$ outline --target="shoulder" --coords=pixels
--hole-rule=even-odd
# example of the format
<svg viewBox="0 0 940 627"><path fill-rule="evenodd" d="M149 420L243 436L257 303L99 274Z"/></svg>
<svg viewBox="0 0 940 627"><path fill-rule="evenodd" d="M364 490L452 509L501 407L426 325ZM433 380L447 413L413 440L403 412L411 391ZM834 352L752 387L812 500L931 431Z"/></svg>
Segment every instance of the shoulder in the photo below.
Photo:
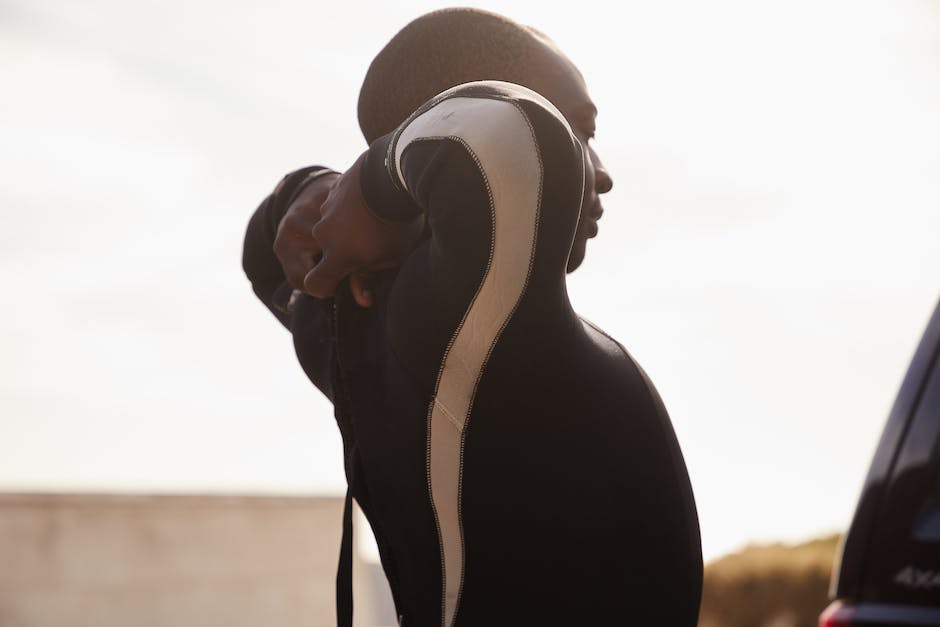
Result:
<svg viewBox="0 0 940 627"><path fill-rule="evenodd" d="M654 384L645 371L623 345L595 324L579 316L580 321L587 337L595 351L604 355L607 363L616 378L623 383L620 392L634 402L643 398L648 408L663 417L668 416L665 406Z"/></svg>
<svg viewBox="0 0 940 627"><path fill-rule="evenodd" d="M452 108L459 104L469 109L479 108L486 109L489 115L499 117L501 111L508 113L511 109L504 105L509 105L526 110L541 109L548 113L570 132L570 128L563 114L547 99L538 93L522 85L501 81L488 80L465 83L446 90L432 98L414 112L399 128L405 128L415 120L446 103ZM505 103L501 107L498 103Z"/></svg>
<svg viewBox="0 0 940 627"><path fill-rule="evenodd" d="M538 148L550 145L552 150L570 154L574 158L580 159L580 147L563 115L552 103L536 92L520 85L497 81L478 81L460 85L442 92L417 109L392 135L388 155L390 164L399 165L403 154L408 147L422 140L454 140L483 159L498 159L502 156L512 160L528 150L543 152Z"/></svg>

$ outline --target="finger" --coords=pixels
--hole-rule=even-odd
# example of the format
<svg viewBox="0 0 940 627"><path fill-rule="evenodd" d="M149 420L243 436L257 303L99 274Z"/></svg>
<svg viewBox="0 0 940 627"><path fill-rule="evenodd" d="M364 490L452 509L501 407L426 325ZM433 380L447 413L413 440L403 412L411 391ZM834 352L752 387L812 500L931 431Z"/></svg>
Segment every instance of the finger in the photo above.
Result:
<svg viewBox="0 0 940 627"><path fill-rule="evenodd" d="M280 258L282 269L287 280L294 289L304 290L304 281L307 274L315 267L317 258L313 251L307 250L301 251L294 251L290 254Z"/></svg>
<svg viewBox="0 0 940 627"><path fill-rule="evenodd" d="M295 289L302 290L305 277L315 266L318 262L321 256L321 250L319 244L314 241L311 243L307 243L302 247L296 247L289 259L287 264L281 264L285 269L285 274L290 273L288 279Z"/></svg>
<svg viewBox="0 0 940 627"><path fill-rule="evenodd" d="M294 289L303 290L303 283L306 275L315 265L321 253L319 243L311 236L302 239L293 237L294 232L288 231L279 231L274 247L275 254L280 264L285 277Z"/></svg>
<svg viewBox="0 0 940 627"><path fill-rule="evenodd" d="M323 299L332 297L339 283L349 274L350 270L329 255L325 255L305 276L303 282L303 288L305 292L314 297Z"/></svg>
<svg viewBox="0 0 940 627"><path fill-rule="evenodd" d="M350 275L349 284L353 298L360 307L367 308L371 307L374 302L373 292L371 288L371 276L365 273L357 272Z"/></svg>

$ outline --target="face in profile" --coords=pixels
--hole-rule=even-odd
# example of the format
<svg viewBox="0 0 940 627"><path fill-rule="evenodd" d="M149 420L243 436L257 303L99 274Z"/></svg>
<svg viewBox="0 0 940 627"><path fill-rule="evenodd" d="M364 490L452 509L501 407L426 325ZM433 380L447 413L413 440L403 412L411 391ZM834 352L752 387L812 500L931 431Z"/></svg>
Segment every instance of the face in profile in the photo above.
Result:
<svg viewBox="0 0 940 627"><path fill-rule="evenodd" d="M598 221L603 213L600 196L611 190L614 182L591 144L596 128L597 107L590 98L583 77L571 62L558 50L552 46L536 69L537 80L530 86L551 101L565 116L583 149L585 181L579 221L567 264L567 272L573 272L582 262L586 253L587 240L598 234Z"/></svg>

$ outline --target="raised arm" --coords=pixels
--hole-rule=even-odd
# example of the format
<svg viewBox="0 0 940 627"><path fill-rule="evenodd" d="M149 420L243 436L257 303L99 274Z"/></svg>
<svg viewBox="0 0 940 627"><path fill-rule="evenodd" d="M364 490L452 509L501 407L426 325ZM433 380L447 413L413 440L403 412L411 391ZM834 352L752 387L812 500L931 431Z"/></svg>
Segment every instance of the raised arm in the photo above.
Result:
<svg viewBox="0 0 940 627"><path fill-rule="evenodd" d="M323 248L323 259L304 281L308 293L329 297L342 277L376 266L379 259L394 260L394 246L383 247L379 232L426 220L428 236L411 246L384 304L384 327L391 352L420 386L434 386L438 372L451 373L439 381L475 380L510 322L518 320L529 342L550 341L562 321L576 319L567 300L565 277L568 255L576 231L583 192L584 165L581 148L561 114L548 101L532 91L512 84L486 81L459 86L429 101L391 134L377 140L337 181L313 233Z"/></svg>
<svg viewBox="0 0 940 627"><path fill-rule="evenodd" d="M323 207L323 218L313 232L323 247L323 260L304 282L310 294L329 296L342 277L395 259L371 233L381 225L392 227L427 219L430 235L428 254L436 276L443 284L461 279L478 280L487 268L498 269L497 275L511 281L525 281L538 254L539 271L563 281L567 257L578 220L583 187L583 159L580 147L560 112L540 95L520 86L490 80L458 86L427 102L394 132L378 139L337 184L340 193L332 194ZM364 233L356 251L347 234Z"/></svg>

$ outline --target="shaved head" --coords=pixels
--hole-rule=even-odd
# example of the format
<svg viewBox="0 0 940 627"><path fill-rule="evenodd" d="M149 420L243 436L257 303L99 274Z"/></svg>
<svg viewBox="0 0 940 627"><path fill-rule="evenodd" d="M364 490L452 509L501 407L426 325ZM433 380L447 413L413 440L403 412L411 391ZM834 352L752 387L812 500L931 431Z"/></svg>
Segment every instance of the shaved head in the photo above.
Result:
<svg viewBox="0 0 940 627"><path fill-rule="evenodd" d="M463 83L480 80L499 80L515 83L540 92L547 75L560 60L576 73L574 67L544 34L497 14L473 8L449 8L426 14L412 21L399 31L378 54L370 65L361 89L358 104L358 114L361 131L369 143L394 129L422 104L442 91ZM551 101L551 95L543 93Z"/></svg>

